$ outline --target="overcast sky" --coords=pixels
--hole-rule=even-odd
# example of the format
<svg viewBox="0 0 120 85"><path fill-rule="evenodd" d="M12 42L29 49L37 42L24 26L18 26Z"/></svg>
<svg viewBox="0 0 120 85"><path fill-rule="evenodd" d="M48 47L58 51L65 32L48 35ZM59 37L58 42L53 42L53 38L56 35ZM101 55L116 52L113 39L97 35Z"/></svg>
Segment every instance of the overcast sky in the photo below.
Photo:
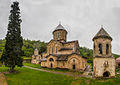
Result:
<svg viewBox="0 0 120 85"><path fill-rule="evenodd" d="M47 42L51 40L52 38L52 32L56 27L59 23L60 20L62 24L68 32L68 41L74 40L78 40L80 46L84 46L92 49L93 45L92 39L100 29L102 24L104 28L107 31L113 39L112 46L112 51L115 53L120 54L120 0L17 0L20 4L22 23L22 34L23 38L28 39L35 40L39 40ZM7 31L8 18L10 9L10 6L13 0L0 0L0 37L2 40L5 36Z"/></svg>

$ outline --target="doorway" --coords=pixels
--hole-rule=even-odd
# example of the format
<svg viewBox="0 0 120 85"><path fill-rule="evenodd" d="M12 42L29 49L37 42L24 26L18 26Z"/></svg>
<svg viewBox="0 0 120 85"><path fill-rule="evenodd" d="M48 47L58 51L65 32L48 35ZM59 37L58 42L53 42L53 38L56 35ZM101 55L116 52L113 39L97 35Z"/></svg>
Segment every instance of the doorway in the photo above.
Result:
<svg viewBox="0 0 120 85"><path fill-rule="evenodd" d="M103 77L109 77L110 75L111 74L107 71L103 73Z"/></svg>
<svg viewBox="0 0 120 85"><path fill-rule="evenodd" d="M53 64L51 63L50 67L53 68Z"/></svg>
<svg viewBox="0 0 120 85"><path fill-rule="evenodd" d="M76 68L75 64L74 66L73 64L73 70L77 69Z"/></svg>

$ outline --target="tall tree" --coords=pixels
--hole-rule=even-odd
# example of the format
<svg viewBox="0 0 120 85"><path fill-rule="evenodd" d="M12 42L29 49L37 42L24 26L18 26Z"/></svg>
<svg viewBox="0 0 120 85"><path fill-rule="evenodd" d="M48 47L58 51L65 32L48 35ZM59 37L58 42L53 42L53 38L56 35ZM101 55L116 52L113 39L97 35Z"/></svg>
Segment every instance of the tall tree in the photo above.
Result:
<svg viewBox="0 0 120 85"><path fill-rule="evenodd" d="M20 18L20 15L19 2L15 1L11 6L10 14L9 19L8 29L7 34L5 39L6 39L5 49L1 58L2 62L6 63L5 64L5 66L10 67L10 68L13 73L15 66L22 67L22 64L23 60L21 56L22 52L22 49L21 51L23 44L23 39L21 35L21 27L20 25L22 21Z"/></svg>

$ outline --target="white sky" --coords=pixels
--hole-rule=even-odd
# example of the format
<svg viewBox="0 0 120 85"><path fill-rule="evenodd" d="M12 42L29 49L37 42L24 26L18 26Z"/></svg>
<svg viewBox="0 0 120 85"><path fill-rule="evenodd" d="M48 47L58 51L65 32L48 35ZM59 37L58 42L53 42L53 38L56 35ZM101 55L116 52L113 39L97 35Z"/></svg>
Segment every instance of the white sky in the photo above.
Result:
<svg viewBox="0 0 120 85"><path fill-rule="evenodd" d="M21 16L23 22L22 23L22 35L25 39L38 40L44 41L47 42L52 39L52 32L56 27L59 23L60 20L62 24L68 32L68 41L71 40L78 40L80 46L84 46L90 48L92 48L93 44L92 39L100 29L101 27L102 24L104 28L109 34L110 34L113 39L112 45L112 49L114 53L120 54L120 8L120 0L16 0L20 2ZM9 0L0 0L0 37L2 40L5 36L7 31L8 18L10 9L10 6L12 2Z"/></svg>

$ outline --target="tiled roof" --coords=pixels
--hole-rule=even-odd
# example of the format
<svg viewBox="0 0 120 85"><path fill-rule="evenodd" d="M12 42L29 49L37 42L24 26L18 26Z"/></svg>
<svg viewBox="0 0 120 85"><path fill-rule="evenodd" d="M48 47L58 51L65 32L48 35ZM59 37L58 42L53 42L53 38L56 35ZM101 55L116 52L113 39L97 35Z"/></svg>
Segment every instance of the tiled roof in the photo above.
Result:
<svg viewBox="0 0 120 85"><path fill-rule="evenodd" d="M71 41L65 42L60 42L63 44L74 43L79 41L77 40L73 41Z"/></svg>
<svg viewBox="0 0 120 85"><path fill-rule="evenodd" d="M46 58L50 56L50 55L56 57L57 57L57 61L65 61L69 58L67 57L70 56L74 54L81 56L79 54L73 53L71 54L51 54L46 56ZM82 58L87 59L86 57L82 56Z"/></svg>
<svg viewBox="0 0 120 85"><path fill-rule="evenodd" d="M112 40L112 39L108 33L103 29L105 28L101 28L99 32L97 33L93 39L93 40L101 37L104 38L102 37L107 38L108 38Z"/></svg>

